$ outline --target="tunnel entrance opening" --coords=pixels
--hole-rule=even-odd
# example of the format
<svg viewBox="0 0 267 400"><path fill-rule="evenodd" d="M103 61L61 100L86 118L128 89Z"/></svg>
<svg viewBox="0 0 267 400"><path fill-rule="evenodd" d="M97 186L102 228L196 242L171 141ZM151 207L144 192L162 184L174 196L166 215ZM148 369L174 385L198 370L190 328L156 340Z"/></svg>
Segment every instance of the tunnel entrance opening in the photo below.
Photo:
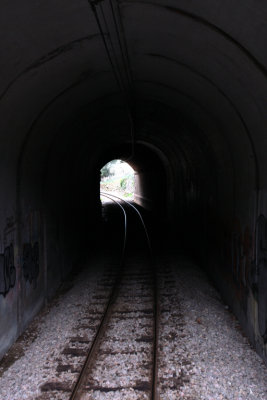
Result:
<svg viewBox="0 0 267 400"><path fill-rule="evenodd" d="M120 197L127 201L133 202L144 218L151 237L154 243L159 243L168 245L170 232L172 231L172 225L176 225L173 210L173 188L172 181L173 175L169 164L169 160L160 147L145 141L137 141L134 154L129 160L128 149L128 145L124 144L116 147L110 148L106 153L102 155L98 171L100 171L99 180L100 197L102 208L100 209L101 223L99 226L101 230L100 237L100 243L106 243L106 248L110 245L109 241L114 235L114 230L120 227L122 223L120 215L116 221L112 209L116 207L113 201L109 198L104 197L107 193ZM109 226L112 226L113 234L109 230ZM116 197L112 200L119 200ZM118 172L114 171L117 167Z"/></svg>
<svg viewBox="0 0 267 400"><path fill-rule="evenodd" d="M155 219L163 219L169 222L173 220L173 177L167 157L159 147L144 141L137 141L134 154L129 160L128 143L117 146L111 147L99 156L97 172L98 172L98 192L108 192L112 190L118 191L116 195L130 201L133 201L139 206L155 217ZM104 196L100 196L99 205L105 201ZM114 173L114 168L118 168L118 174ZM111 174L106 172L110 169Z"/></svg>
<svg viewBox="0 0 267 400"><path fill-rule="evenodd" d="M134 200L135 178L135 173L133 168L126 162L122 160L118 159L114 159L109 162L103 166L101 170L100 187L100 191L108 193L131 200ZM101 202L105 202L109 200L101 196Z"/></svg>

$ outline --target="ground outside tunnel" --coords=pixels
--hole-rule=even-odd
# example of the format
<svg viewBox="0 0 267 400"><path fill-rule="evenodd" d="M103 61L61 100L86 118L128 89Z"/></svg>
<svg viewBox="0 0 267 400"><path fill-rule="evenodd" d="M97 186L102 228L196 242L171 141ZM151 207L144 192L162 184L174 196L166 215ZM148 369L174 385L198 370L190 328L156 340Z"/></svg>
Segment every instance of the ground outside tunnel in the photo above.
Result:
<svg viewBox="0 0 267 400"><path fill-rule="evenodd" d="M267 370L262 360L249 345L247 338L243 335L239 324L203 272L187 256L161 256L158 261L159 271L159 294L166 294L166 288L169 295L160 297L161 319L159 345L159 379L160 399L165 400L178 399L197 400L201 399L208 400L267 400ZM37 316L22 338L8 351L11 355L20 347L19 358L8 363L6 357L0 368L1 379L0 398L4 400L31 399L68 399L68 394L48 392L41 392L40 388L46 383L61 380L59 365L68 342L76 333L77 322L82 320L85 308L92 304L96 291L97 283L110 265L110 259L104 255L90 261L90 270L85 268L75 279L74 286L60 295L47 311ZM132 400L131 393L119 391L95 392L91 399L125 399ZM164 280L164 273L167 269L173 277ZM71 371L63 371L64 376L72 376ZM116 372L111 368L109 372L112 386L112 374ZM145 399L144 394L140 394L140 399Z"/></svg>

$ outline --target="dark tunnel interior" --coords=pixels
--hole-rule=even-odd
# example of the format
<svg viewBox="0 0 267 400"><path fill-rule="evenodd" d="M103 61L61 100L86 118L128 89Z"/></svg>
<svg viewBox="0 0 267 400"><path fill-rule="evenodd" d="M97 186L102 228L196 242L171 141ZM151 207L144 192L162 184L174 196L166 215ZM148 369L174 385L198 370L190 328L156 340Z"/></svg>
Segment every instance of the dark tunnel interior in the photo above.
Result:
<svg viewBox="0 0 267 400"><path fill-rule="evenodd" d="M96 249L101 240L100 168L112 159L123 159L136 171L135 202L146 210L154 221L153 229L163 234L167 244L192 254L208 272L239 319L245 331L263 358L267 360L267 290L266 236L267 226L266 99L267 83L266 30L267 4L250 0L233 2L209 1L173 1L119 0L112 14L109 1L100 1L28 2L26 6L17 1L12 5L5 1L1 4L2 56L0 80L1 181L0 240L3 258L6 249L13 249L17 281L8 285L0 280L0 317L4 322L1 326L0 357L21 333L46 301L52 298L60 284L81 261ZM32 261L29 267L24 263L28 256Z"/></svg>

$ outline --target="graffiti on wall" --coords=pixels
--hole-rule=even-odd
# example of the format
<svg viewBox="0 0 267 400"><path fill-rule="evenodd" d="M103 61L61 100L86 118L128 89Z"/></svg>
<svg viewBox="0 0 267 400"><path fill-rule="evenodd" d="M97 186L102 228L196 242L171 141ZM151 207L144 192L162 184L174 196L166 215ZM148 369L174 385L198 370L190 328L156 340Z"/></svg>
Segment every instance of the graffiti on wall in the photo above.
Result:
<svg viewBox="0 0 267 400"><path fill-rule="evenodd" d="M236 282L240 282L240 274L242 267L242 246L241 242L242 238L241 237L241 232L238 230L236 230L232 232L231 245L231 250L232 261L231 259L232 271L233 277Z"/></svg>
<svg viewBox="0 0 267 400"><path fill-rule="evenodd" d="M252 241L250 232L247 226L242 234L241 228L237 229L237 228L232 232L231 249L231 259L232 271L233 277L236 283L243 286L243 287L247 287L249 283L249 271L251 266L252 252Z"/></svg>
<svg viewBox="0 0 267 400"><path fill-rule="evenodd" d="M256 276L258 304L258 317L259 331L265 343L267 343L267 220L264 215L260 215L257 220L256 229Z"/></svg>
<svg viewBox="0 0 267 400"><path fill-rule="evenodd" d="M32 284L36 285L37 280L39 273L39 246L38 242L35 242L33 246L31 243L25 243L23 249L23 275L26 281L29 281L30 284Z"/></svg>
<svg viewBox="0 0 267 400"><path fill-rule="evenodd" d="M12 244L9 245L11 246L6 247L4 251L4 254L0 254L0 294L4 296L15 286L16 278L16 269L14 263L14 249Z"/></svg>
<svg viewBox="0 0 267 400"><path fill-rule="evenodd" d="M225 279L227 279L244 313L247 314L247 307L248 303L247 300L251 285L251 277L253 266L253 236L251 231L248 226L247 226L242 229L239 219L235 218L231 227L231 230L225 232L224 239L224 263L225 267L224 269Z"/></svg>

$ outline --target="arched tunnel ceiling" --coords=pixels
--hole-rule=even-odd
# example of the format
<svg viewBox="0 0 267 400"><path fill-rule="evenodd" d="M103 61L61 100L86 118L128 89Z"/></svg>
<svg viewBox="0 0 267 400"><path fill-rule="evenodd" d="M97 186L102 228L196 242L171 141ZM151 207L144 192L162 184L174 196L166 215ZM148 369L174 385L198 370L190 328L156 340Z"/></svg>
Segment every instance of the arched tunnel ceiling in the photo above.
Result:
<svg viewBox="0 0 267 400"><path fill-rule="evenodd" d="M205 264L243 324L266 361L267 347L266 297L267 165L266 159L267 141L266 129L267 123L267 54L266 49L267 27L267 0L42 0L12 1L2 0L0 6L0 141L0 239L3 279L7 265L14 271L13 263L3 261L6 254L14 254L14 262L18 277L10 296L0 297L0 320L4 316L1 333L12 332L4 347L0 344L0 356L26 326L46 297L53 295L62 281L83 257L91 255L101 243L100 168L109 160L119 158L130 161L136 172L135 198L155 223L160 220L158 231L177 246L184 246ZM34 269L40 271L37 286L28 284L28 272L24 273L24 248L31 249L30 268L35 263Z"/></svg>
<svg viewBox="0 0 267 400"><path fill-rule="evenodd" d="M26 174L44 175L53 146L57 144L57 160L66 150L71 153L70 159L75 159L74 148L80 156L87 149L88 155L99 157L106 145L131 140L125 98L116 81L111 63L117 66L116 70L120 77L127 92L131 93L130 105L134 104L136 139L142 140L142 130L150 131L147 141L157 142L158 114L167 114L162 125L162 136L171 143L168 132L172 131L187 157L197 150L192 150L196 135L202 136L200 141L207 142L220 169L232 169L233 179L239 181L241 197L265 184L266 112L266 22L267 6L265 2L245 1L177 1L172 0L144 1L121 0L117 1L94 1L62 2L28 1L26 5L19 2L1 2L1 20L2 34L0 39L2 52L0 68L0 123L2 135L1 178L2 184L8 187L11 196L17 198L24 167ZM177 128L176 114L189 123L182 135ZM11 175L15 176L14 185L7 185ZM152 104L156 104L157 112L151 113ZM106 42L111 60L104 46L103 37ZM76 133L71 132L70 126L75 127ZM172 111L164 113L167 107Z"/></svg>

